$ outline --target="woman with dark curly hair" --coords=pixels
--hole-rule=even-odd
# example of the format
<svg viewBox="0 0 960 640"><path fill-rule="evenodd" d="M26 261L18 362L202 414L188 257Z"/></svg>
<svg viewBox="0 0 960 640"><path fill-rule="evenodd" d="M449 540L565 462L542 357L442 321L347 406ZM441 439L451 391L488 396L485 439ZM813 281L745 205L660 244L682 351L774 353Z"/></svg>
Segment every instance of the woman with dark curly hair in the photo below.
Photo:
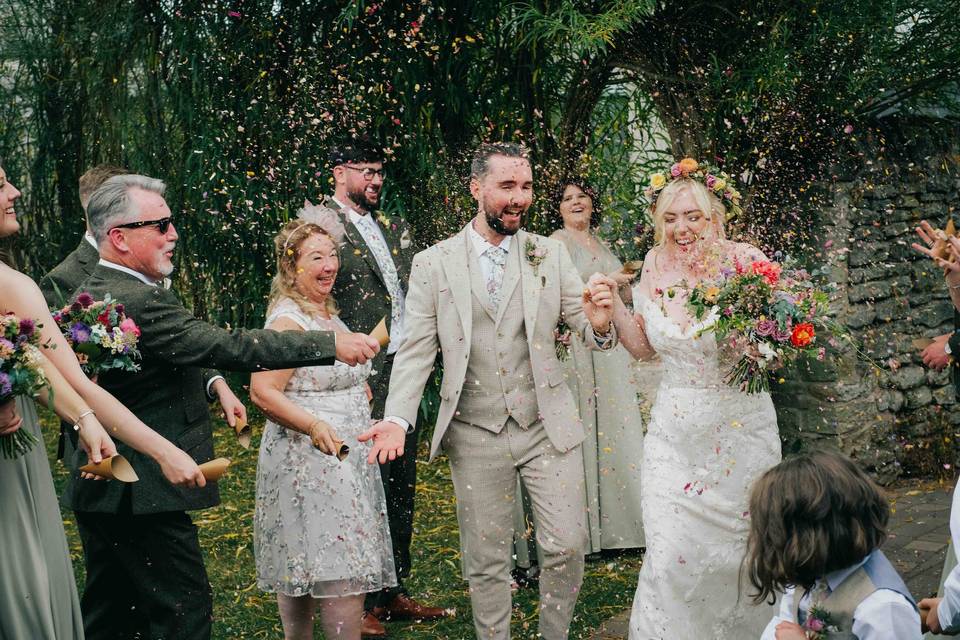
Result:
<svg viewBox="0 0 960 640"><path fill-rule="evenodd" d="M645 545L640 508L640 461L642 457L643 425L639 407L636 373L631 357L621 346L605 352L590 352L574 339L568 347L567 378L577 400L586 435L582 448L585 470L590 553L605 549L637 548ZM629 297L629 286L636 273L624 271L621 263L597 233L600 217L599 202L596 191L581 177L571 177L562 182L555 198L556 211L562 227L550 236L563 242L584 282L597 271L607 274L621 286L621 297Z"/></svg>

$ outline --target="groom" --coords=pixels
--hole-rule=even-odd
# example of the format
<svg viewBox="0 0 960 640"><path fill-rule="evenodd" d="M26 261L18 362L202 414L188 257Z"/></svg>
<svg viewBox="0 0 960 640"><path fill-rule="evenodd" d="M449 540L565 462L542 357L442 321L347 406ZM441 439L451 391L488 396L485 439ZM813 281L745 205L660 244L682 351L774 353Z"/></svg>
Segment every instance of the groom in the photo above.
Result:
<svg viewBox="0 0 960 640"><path fill-rule="evenodd" d="M431 460L442 449L449 458L456 495L465 576L469 583L476 635L483 640L510 638L511 564L517 479L519 473L532 498L538 545L543 554L539 632L546 640L566 639L582 578L586 539L581 442L585 435L554 347L554 330L562 314L569 326L580 330L588 347L609 349L616 343L611 326L606 289L583 303L584 286L561 243L520 230L533 196L532 170L524 149L516 144L482 144L472 161L470 189L480 211L460 233L414 256L406 302L406 338L395 359L385 411L386 418L369 432L376 433L410 426L416 419L418 405L438 349L442 352L444 375L440 389L441 405L431 447Z"/></svg>

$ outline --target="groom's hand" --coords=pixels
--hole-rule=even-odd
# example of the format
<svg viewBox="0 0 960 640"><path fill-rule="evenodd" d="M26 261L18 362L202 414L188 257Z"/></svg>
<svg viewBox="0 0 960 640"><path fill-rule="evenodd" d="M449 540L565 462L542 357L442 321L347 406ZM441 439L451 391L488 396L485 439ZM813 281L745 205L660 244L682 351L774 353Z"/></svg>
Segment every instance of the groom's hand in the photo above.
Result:
<svg viewBox="0 0 960 640"><path fill-rule="evenodd" d="M379 342L374 338L366 334L358 333L336 333L336 359L349 365L362 365L373 358L380 350Z"/></svg>
<svg viewBox="0 0 960 640"><path fill-rule="evenodd" d="M232 391L224 379L220 378L213 383L213 389L216 394L225 418L230 427L234 427L238 419L245 423L247 422L247 416L245 407L242 402Z"/></svg>
<svg viewBox="0 0 960 640"><path fill-rule="evenodd" d="M382 464L394 460L403 454L406 435L406 431L403 426L391 420L383 420L376 423L368 430L358 436L360 443L373 439L373 445L367 459L368 463L372 464L378 461Z"/></svg>
<svg viewBox="0 0 960 640"><path fill-rule="evenodd" d="M609 330L613 315L614 298L617 285L614 280L600 273L595 273L589 280L583 296L583 309L595 332L601 334L606 334Z"/></svg>

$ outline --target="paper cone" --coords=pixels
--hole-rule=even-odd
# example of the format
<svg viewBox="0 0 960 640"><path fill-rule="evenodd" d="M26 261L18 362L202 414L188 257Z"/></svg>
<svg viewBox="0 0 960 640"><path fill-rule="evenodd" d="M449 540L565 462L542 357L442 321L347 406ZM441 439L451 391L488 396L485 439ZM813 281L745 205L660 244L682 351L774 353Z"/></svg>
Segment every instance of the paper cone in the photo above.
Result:
<svg viewBox="0 0 960 640"><path fill-rule="evenodd" d="M120 454L107 458L96 464L92 463L80 467L80 471L90 473L108 479L114 479L119 481L128 483L137 482L139 479L131 464Z"/></svg>
<svg viewBox="0 0 960 640"><path fill-rule="evenodd" d="M242 418L237 418L234 427L237 437L238 442L244 449L250 449L252 430L245 420L240 419Z"/></svg>
<svg viewBox="0 0 960 640"><path fill-rule="evenodd" d="M199 465L199 467L204 476L207 481L218 481L224 474L231 461L227 458L217 458Z"/></svg>
<svg viewBox="0 0 960 640"><path fill-rule="evenodd" d="M944 260L948 260L952 261L952 255L948 240L949 237L957 237L957 232L952 217L947 223L943 230L937 230L934 245L932 248L934 255Z"/></svg>
<svg viewBox="0 0 960 640"><path fill-rule="evenodd" d="M348 457L350 449L344 442L340 440L335 439L333 440L336 452L335 455L339 461L342 461Z"/></svg>
<svg viewBox="0 0 960 640"><path fill-rule="evenodd" d="M380 321L370 333L369 335L378 341L381 347L384 348L389 344L390 340L389 334L386 326L385 317L380 320Z"/></svg>
<svg viewBox="0 0 960 640"><path fill-rule="evenodd" d="M643 265L643 260L631 260L633 261L628 261L623 264L622 270L624 273L631 274L635 273L641 269Z"/></svg>

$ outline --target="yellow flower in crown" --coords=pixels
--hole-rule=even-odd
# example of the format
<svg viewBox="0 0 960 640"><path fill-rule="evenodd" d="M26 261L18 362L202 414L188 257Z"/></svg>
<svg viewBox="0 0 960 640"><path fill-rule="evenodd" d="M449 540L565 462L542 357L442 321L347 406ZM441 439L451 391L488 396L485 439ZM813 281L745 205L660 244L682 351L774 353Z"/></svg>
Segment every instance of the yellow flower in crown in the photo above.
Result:
<svg viewBox="0 0 960 640"><path fill-rule="evenodd" d="M718 178L714 183L713 190L717 192L723 192L727 185L727 182L722 178Z"/></svg>
<svg viewBox="0 0 960 640"><path fill-rule="evenodd" d="M661 189L665 186L667 181L666 176L662 173L658 172L651 175L650 178L650 187L657 190Z"/></svg>
<svg viewBox="0 0 960 640"><path fill-rule="evenodd" d="M692 158L688 157L684 157L679 163L680 169L683 174L688 174L693 173L697 171L699 167L698 162Z"/></svg>

